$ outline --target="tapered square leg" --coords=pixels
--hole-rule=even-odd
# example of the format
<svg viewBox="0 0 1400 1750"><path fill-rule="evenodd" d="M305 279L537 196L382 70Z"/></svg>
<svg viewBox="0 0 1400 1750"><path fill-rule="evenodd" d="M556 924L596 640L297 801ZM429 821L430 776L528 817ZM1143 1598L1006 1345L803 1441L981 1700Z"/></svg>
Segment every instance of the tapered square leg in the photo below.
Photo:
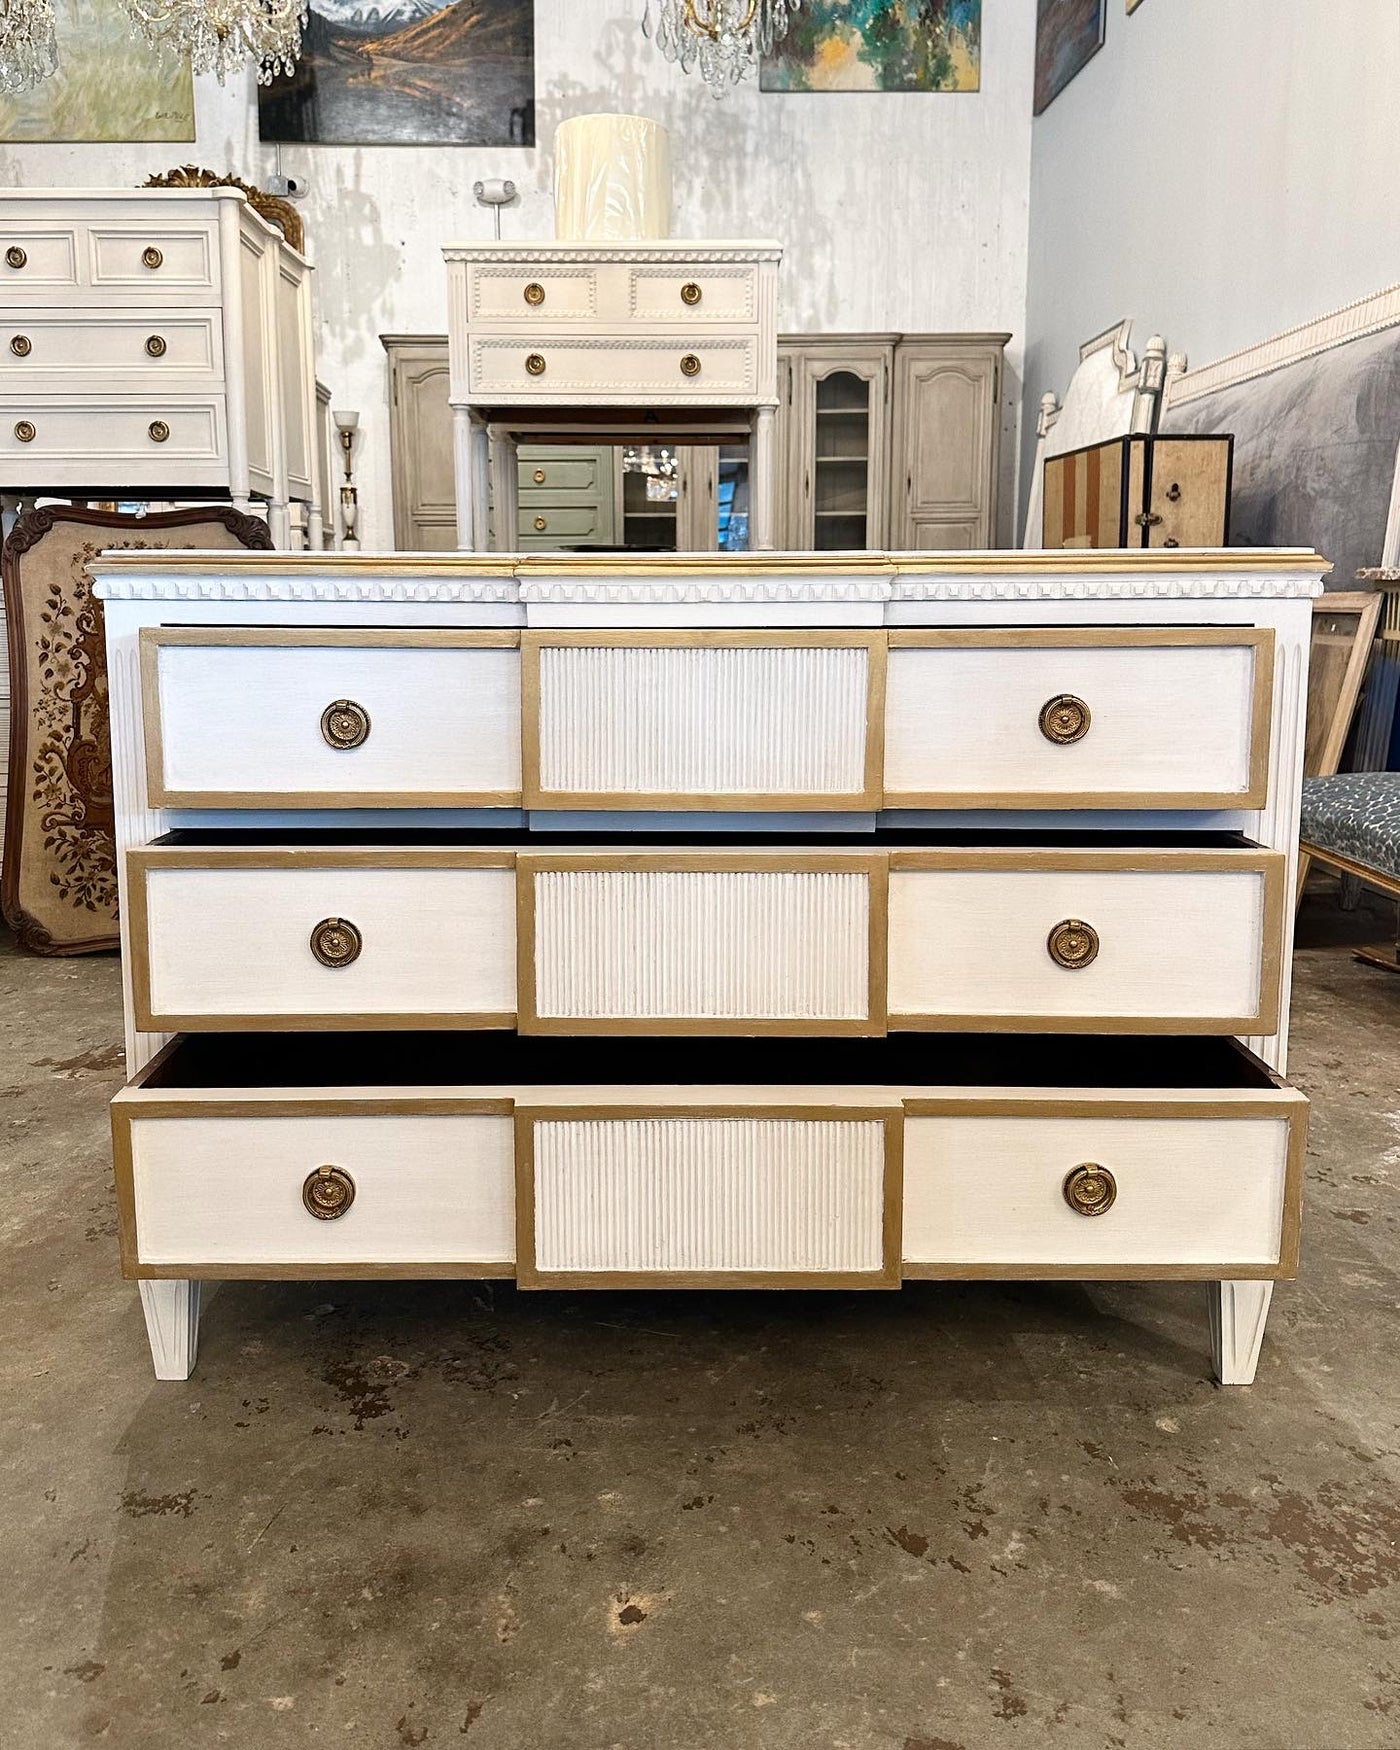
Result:
<svg viewBox="0 0 1400 1750"><path fill-rule="evenodd" d="M201 1286L199 1281L179 1279L140 1280L139 1286L156 1379L185 1381L193 1371L197 1357Z"/></svg>
<svg viewBox="0 0 1400 1750"><path fill-rule="evenodd" d="M1254 1380L1274 1285L1272 1281L1234 1280L1212 1282L1207 1285L1209 1317L1214 1367L1220 1383L1230 1385L1250 1385Z"/></svg>

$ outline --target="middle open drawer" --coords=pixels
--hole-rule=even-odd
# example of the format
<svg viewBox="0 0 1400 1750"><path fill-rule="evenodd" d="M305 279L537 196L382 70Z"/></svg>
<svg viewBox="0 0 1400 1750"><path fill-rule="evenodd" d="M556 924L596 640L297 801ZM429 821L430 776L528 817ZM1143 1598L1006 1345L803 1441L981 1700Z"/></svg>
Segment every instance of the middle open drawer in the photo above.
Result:
<svg viewBox="0 0 1400 1750"><path fill-rule="evenodd" d="M850 845L749 839L742 845L611 844L423 843L162 842L128 854L130 942L136 1023L142 1030L501 1028L540 1033L882 1034L889 1030L1270 1033L1278 1022L1285 859L1238 840L1074 845L915 842L903 833Z"/></svg>

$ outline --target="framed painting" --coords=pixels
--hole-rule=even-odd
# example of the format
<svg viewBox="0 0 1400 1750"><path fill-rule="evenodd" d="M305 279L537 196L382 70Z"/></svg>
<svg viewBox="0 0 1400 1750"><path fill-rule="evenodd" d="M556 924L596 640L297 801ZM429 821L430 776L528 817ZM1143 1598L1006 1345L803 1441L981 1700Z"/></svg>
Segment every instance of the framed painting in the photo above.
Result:
<svg viewBox="0 0 1400 1750"><path fill-rule="evenodd" d="M1106 0L1038 0L1035 62L1034 115L1040 115L1076 76L1104 43Z"/></svg>
<svg viewBox="0 0 1400 1750"><path fill-rule="evenodd" d="M193 83L188 64L171 63L153 54L134 30L122 0L55 0L55 29L59 60L57 72L34 88L18 94L0 93L0 142L189 142L195 139Z"/></svg>
<svg viewBox="0 0 1400 1750"><path fill-rule="evenodd" d="M787 34L761 64L760 89L771 92L862 91L909 92L966 92L980 89L981 0L925 0L914 6L907 0L806 0L790 22Z"/></svg>
<svg viewBox="0 0 1400 1750"><path fill-rule="evenodd" d="M302 53L294 71L258 89L260 136L263 141L326 144L457 144L477 146L532 146L534 142L534 0L389 0L368 7L359 0L311 0Z"/></svg>

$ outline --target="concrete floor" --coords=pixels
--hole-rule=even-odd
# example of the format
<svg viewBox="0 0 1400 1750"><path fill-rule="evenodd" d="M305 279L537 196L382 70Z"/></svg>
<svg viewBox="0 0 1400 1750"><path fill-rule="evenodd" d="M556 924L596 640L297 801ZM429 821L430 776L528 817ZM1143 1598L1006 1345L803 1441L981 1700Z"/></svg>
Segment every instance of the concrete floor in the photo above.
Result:
<svg viewBox="0 0 1400 1750"><path fill-rule="evenodd" d="M118 1280L105 1102L122 1077L115 961L36 961L0 946L0 1459L0 1742L7 1746L334 1746L484 1750L1079 1750L1341 1750L1400 1745L1400 1494L1395 1172L1400 1163L1400 979L1354 965L1342 942L1383 933L1385 916L1345 919L1327 897L1305 909L1292 1073L1315 1098L1302 1279L1278 1290L1257 1386L1223 1391L1209 1383L1203 1294L1193 1286L914 1285L895 1295L519 1295L503 1285L224 1285L208 1303L199 1372L187 1386L153 1383L135 1288Z"/></svg>

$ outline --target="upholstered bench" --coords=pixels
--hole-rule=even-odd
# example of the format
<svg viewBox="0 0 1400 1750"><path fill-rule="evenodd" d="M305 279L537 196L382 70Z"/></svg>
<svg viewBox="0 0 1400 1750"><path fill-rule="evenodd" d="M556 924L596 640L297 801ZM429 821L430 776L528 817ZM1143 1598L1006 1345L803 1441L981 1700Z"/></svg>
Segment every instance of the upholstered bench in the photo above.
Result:
<svg viewBox="0 0 1400 1750"><path fill-rule="evenodd" d="M1400 899L1400 772L1353 772L1303 779L1300 832L1300 853ZM1400 950L1393 957L1366 950L1358 956L1388 969L1400 970Z"/></svg>

